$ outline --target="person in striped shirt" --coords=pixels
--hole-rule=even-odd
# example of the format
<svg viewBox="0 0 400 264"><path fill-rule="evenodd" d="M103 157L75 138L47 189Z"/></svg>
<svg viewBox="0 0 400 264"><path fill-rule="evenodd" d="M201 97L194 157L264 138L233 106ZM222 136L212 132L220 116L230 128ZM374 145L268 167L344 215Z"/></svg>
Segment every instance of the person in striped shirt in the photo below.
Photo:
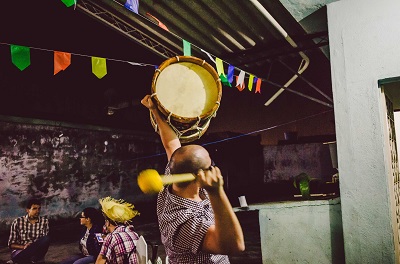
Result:
<svg viewBox="0 0 400 264"><path fill-rule="evenodd" d="M167 154L168 162L165 174L171 174L188 173L193 173L196 177L192 182L175 183L164 187L157 196L157 214L161 237L170 264L209 263L230 263L227 255L240 253L245 250L244 236L240 223L231 206L223 187L224 182L220 169L214 165L206 149L198 145L188 145L182 146L179 139L174 131L160 113L151 96L147 94L140 102L150 110L157 124L161 140Z"/></svg>
<svg viewBox="0 0 400 264"><path fill-rule="evenodd" d="M6 263L43 263L46 252L47 253L50 243L50 239L48 235L49 231L49 222L47 218L40 216L41 206L40 200L36 199L30 199L26 205L26 210L27 214L16 219L12 222L10 234L8 242L8 247L12 250L11 257L11 261Z"/></svg>

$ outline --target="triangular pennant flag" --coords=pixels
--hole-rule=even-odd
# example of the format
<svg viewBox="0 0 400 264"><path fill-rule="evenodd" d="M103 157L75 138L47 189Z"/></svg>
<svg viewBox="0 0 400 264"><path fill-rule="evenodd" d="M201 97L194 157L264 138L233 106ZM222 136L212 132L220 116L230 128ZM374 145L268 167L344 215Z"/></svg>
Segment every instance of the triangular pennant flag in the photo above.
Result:
<svg viewBox="0 0 400 264"><path fill-rule="evenodd" d="M65 70L71 63L71 53L62 52L58 51L54 51L54 75L55 75L62 70Z"/></svg>
<svg viewBox="0 0 400 264"><path fill-rule="evenodd" d="M238 79L240 78L240 76L236 76L236 84L237 82L236 86L239 91L243 91L245 87L245 86L244 82L241 83L240 84Z"/></svg>
<svg viewBox="0 0 400 264"><path fill-rule="evenodd" d="M223 63L223 62L220 58L216 57L216 64L217 72L223 84L228 86L231 87L231 85L228 80L224 72Z"/></svg>
<svg viewBox="0 0 400 264"><path fill-rule="evenodd" d="M245 87L244 80L245 76L245 72L242 70L241 70L236 81L236 86L241 92Z"/></svg>
<svg viewBox="0 0 400 264"><path fill-rule="evenodd" d="M12 62L16 67L22 71L27 68L30 64L30 49L29 47L14 45L10 45L11 55Z"/></svg>
<svg viewBox="0 0 400 264"><path fill-rule="evenodd" d="M93 57L91 58L92 66L92 73L98 77L100 79L104 77L107 73L106 59L105 58Z"/></svg>
<svg viewBox="0 0 400 264"><path fill-rule="evenodd" d="M183 39L183 52L184 56L191 56L191 43Z"/></svg>
<svg viewBox="0 0 400 264"><path fill-rule="evenodd" d="M209 53L206 51L202 49L200 49L202 52L206 54L213 63L217 63L216 62L210 54L211 53Z"/></svg>
<svg viewBox="0 0 400 264"><path fill-rule="evenodd" d="M124 7L133 12L137 14L138 14L139 3L138 0L127 0L125 4L124 3Z"/></svg>
<svg viewBox="0 0 400 264"><path fill-rule="evenodd" d="M61 0L65 5L67 7L72 7L70 6L75 5L76 1L77 0Z"/></svg>
<svg viewBox="0 0 400 264"><path fill-rule="evenodd" d="M255 75L249 74L248 89L250 91L252 91L254 76Z"/></svg>
<svg viewBox="0 0 400 264"><path fill-rule="evenodd" d="M230 83L234 82L233 81L234 69L235 67L232 65L229 65L228 68L227 78Z"/></svg>
<svg viewBox="0 0 400 264"><path fill-rule="evenodd" d="M230 82L228 80L225 74L221 74L219 77L221 81L222 84L227 86L232 87Z"/></svg>
<svg viewBox="0 0 400 264"><path fill-rule="evenodd" d="M167 27L157 18L149 13L146 13L146 15L147 15L154 19L158 22L158 26L162 28L167 31L169 31Z"/></svg>
<svg viewBox="0 0 400 264"><path fill-rule="evenodd" d="M224 73L223 62L220 58L216 57L215 61L217 72L220 77L221 74L225 75Z"/></svg>
<svg viewBox="0 0 400 264"><path fill-rule="evenodd" d="M260 93L261 95L261 85L262 81L261 78L258 78L256 84L256 88L255 93Z"/></svg>

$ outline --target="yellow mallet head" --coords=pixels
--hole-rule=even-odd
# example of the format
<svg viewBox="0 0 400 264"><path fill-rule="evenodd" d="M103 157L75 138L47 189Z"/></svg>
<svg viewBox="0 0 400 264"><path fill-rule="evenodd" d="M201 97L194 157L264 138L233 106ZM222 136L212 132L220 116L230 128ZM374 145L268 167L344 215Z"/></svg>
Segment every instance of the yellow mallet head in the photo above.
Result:
<svg viewBox="0 0 400 264"><path fill-rule="evenodd" d="M161 177L157 171L153 169L146 169L139 173L137 180L139 188L141 189L143 193L149 194L153 193L157 193L161 191L163 187L163 183Z"/></svg>

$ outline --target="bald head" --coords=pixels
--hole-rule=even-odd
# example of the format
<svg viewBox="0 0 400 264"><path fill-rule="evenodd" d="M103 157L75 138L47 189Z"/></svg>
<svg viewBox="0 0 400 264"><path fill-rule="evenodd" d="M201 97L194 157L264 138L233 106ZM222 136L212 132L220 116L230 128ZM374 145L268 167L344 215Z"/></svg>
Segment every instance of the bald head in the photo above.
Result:
<svg viewBox="0 0 400 264"><path fill-rule="evenodd" d="M172 154L170 162L170 167L172 175L173 174L186 173L196 173L200 169L205 169L210 167L211 163L211 159L207 150L201 146L197 145L187 145L179 148Z"/></svg>

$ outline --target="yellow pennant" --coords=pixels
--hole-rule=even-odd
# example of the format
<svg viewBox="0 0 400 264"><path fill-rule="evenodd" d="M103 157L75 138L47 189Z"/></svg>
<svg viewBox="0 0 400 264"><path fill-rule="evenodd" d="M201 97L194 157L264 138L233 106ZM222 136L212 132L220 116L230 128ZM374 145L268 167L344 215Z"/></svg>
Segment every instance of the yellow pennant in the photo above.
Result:
<svg viewBox="0 0 400 264"><path fill-rule="evenodd" d="M100 79L104 77L107 73L106 59L105 58L93 57L91 58L92 66L92 73L97 77Z"/></svg>
<svg viewBox="0 0 400 264"><path fill-rule="evenodd" d="M249 74L248 89L250 91L252 91L254 79L254 75L253 74Z"/></svg>

